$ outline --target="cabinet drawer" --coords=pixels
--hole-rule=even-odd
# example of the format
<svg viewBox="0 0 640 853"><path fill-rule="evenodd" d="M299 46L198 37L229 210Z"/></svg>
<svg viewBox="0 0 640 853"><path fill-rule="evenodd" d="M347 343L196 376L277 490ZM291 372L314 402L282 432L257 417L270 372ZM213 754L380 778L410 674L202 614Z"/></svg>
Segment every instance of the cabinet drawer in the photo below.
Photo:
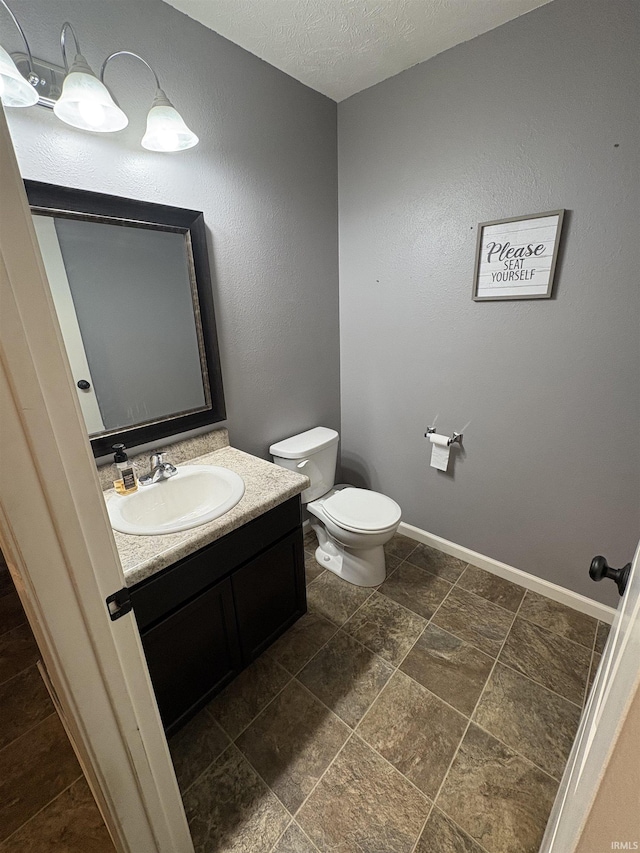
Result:
<svg viewBox="0 0 640 853"><path fill-rule="evenodd" d="M180 727L183 718L188 718L228 683L241 668L241 659L230 579L226 578L143 634L141 638L164 727L169 735Z"/></svg>
<svg viewBox="0 0 640 853"><path fill-rule="evenodd" d="M131 588L130 595L139 630L143 632L168 613L176 609L235 568L301 525L301 510L300 497L296 496L164 570Z"/></svg>
<svg viewBox="0 0 640 853"><path fill-rule="evenodd" d="M306 611L306 593L304 577L304 556L302 532L299 527L297 530L238 569L231 576L231 581L243 661L245 665L254 659L300 616Z"/></svg>

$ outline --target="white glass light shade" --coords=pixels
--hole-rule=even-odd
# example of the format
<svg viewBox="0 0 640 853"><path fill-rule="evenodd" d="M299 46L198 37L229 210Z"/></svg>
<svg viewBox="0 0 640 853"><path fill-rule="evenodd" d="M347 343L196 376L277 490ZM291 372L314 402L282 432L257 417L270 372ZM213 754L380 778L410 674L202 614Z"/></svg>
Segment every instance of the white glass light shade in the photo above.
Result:
<svg viewBox="0 0 640 853"><path fill-rule="evenodd" d="M148 114L146 132L141 142L142 146L146 149L161 152L172 152L184 150L198 145L199 139L187 126L179 113L168 100L162 90L158 90L152 106Z"/></svg>
<svg viewBox="0 0 640 853"><path fill-rule="evenodd" d="M54 106L54 114L66 123L77 128L94 132L114 132L125 128L129 122L127 116L115 103L106 87L93 73L82 56L78 55L64 81L62 93Z"/></svg>
<svg viewBox="0 0 640 853"><path fill-rule="evenodd" d="M35 105L39 98L35 89L21 74L9 54L0 46L0 98L4 106L11 107L27 107Z"/></svg>

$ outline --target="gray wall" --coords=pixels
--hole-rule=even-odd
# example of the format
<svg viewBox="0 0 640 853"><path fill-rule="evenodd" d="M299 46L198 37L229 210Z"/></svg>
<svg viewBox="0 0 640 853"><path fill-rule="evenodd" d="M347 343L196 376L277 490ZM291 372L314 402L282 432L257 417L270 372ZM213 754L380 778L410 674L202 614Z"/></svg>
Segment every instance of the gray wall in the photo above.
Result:
<svg viewBox="0 0 640 853"><path fill-rule="evenodd" d="M638 223L638 15L635 0L558 0L357 95L339 105L340 278L343 469L400 501L404 521L604 602L617 602L612 583L594 585L586 574L591 556L603 552L614 566L631 559L639 535L640 303L637 263ZM473 303L471 297L477 222L566 207L564 248L552 301ZM424 432L438 414L438 432L465 429L465 455L457 459L452 477L431 469Z"/></svg>
<svg viewBox="0 0 640 853"><path fill-rule="evenodd" d="M107 55L121 47L139 52L154 66L167 93L201 140L197 148L178 154L154 154L139 147L155 88L150 73L133 59L117 59L107 69L107 82L131 121L127 129L112 136L85 133L68 127L43 108L7 111L22 173L27 178L204 211L207 226L230 436L234 446L265 456L270 442L321 423L339 429L339 383L336 104L157 0L109 0L8 0L22 22L35 55L60 64L59 29L64 20L73 22L86 57L96 72ZM3 45L10 50L22 49L17 34L3 25Z"/></svg>

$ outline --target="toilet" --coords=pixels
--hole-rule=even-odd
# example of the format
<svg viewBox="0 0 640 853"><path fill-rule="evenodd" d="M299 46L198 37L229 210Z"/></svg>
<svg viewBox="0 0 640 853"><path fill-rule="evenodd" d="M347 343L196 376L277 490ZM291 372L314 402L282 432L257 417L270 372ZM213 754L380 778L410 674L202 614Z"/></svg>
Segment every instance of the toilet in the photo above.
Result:
<svg viewBox="0 0 640 853"><path fill-rule="evenodd" d="M397 530L401 517L401 508L394 500L380 493L343 484L335 486L335 473L339 436L335 430L323 427L317 427L273 444L269 449L274 462L282 467L305 474L310 479L310 485L302 494L302 501L309 513L311 525L317 535L319 544L314 556L319 564L352 584L367 587L376 586L384 581L386 574L384 544L389 541Z"/></svg>

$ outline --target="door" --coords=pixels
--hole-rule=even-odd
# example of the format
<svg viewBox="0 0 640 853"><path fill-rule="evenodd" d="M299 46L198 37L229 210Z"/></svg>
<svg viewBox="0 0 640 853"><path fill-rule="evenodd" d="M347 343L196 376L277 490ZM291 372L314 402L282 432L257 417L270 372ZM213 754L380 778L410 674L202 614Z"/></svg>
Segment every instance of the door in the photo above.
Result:
<svg viewBox="0 0 640 853"><path fill-rule="evenodd" d="M0 111L0 542L81 763L119 853L193 853L193 846L132 613L111 622L104 599L123 586L123 577L94 462L39 251L29 207L2 107Z"/></svg>
<svg viewBox="0 0 640 853"><path fill-rule="evenodd" d="M59 323L64 340L72 374L78 390L78 397L89 435L103 432L105 428L96 395L93 379L91 375L80 328L55 227L55 221L52 217L34 216L33 221L43 259Z"/></svg>
<svg viewBox="0 0 640 853"><path fill-rule="evenodd" d="M182 724L230 681L241 668L240 653L230 580L226 578L142 633L142 642L162 719L168 736L178 730Z"/></svg>
<svg viewBox="0 0 640 853"><path fill-rule="evenodd" d="M640 680L640 543L630 568L631 569L624 594L620 601L592 690L573 746L539 853L571 853L589 849L578 845L584 826L612 752L621 726L637 691ZM624 816L628 814L624 802L627 797L635 821L640 822L637 791L630 791L624 779L620 779L620 796L621 820L619 826L620 833L624 836ZM638 847L613 847L614 843L637 845L640 840L640 825L634 838L612 838L607 849L638 849Z"/></svg>
<svg viewBox="0 0 640 853"><path fill-rule="evenodd" d="M235 607L240 633L240 643L245 666L260 655L278 636L298 619L306 611L306 595L304 577L304 554L301 529L299 528L234 572L231 578Z"/></svg>

